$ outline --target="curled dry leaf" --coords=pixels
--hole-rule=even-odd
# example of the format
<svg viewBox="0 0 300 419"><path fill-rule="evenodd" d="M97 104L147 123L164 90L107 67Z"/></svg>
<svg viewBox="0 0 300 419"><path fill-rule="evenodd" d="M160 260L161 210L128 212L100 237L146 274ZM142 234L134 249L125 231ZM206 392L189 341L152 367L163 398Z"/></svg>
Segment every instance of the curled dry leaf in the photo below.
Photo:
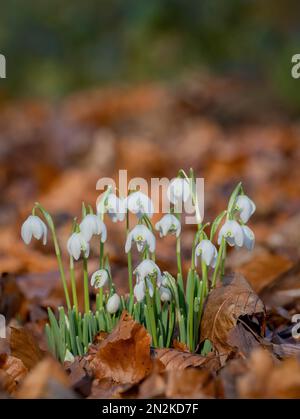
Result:
<svg viewBox="0 0 300 419"><path fill-rule="evenodd" d="M11 394L15 391L17 386L27 374L28 370L24 365L22 361L14 356L10 356L3 353L0 357L0 379L3 389L7 392Z"/></svg>
<svg viewBox="0 0 300 419"><path fill-rule="evenodd" d="M136 383L148 375L152 368L152 361L150 357L150 347L151 337L143 326L133 320L128 313L124 311L118 324L111 334L100 343L98 350L90 365L97 379L110 378L115 382L123 384Z"/></svg>
<svg viewBox="0 0 300 419"><path fill-rule="evenodd" d="M262 315L264 317L265 310L264 305L241 274L236 274L224 278L223 284L212 291L207 300L201 325L201 334L200 343L207 339L212 342L214 347L221 356L222 364L229 352L233 349L228 340L229 334L236 325L239 317L244 316Z"/></svg>
<svg viewBox="0 0 300 419"><path fill-rule="evenodd" d="M194 368L192 367L181 370L176 369L166 370L159 367L160 361L156 361L156 366L150 375L139 385L138 398L199 398L216 397L217 393L217 381L215 381L212 372L205 368Z"/></svg>
<svg viewBox="0 0 300 419"><path fill-rule="evenodd" d="M55 359L48 357L50 358L45 358L36 365L23 381L16 393L17 398L35 399L42 398L67 398L74 397L69 389L70 383L67 375L60 364Z"/></svg>
<svg viewBox="0 0 300 419"><path fill-rule="evenodd" d="M261 251L254 256L250 261L237 268L236 271L240 273L245 276L251 285L255 292L260 293L266 287L279 277L279 275L291 268L292 264L291 260L279 254L275 254L270 252L266 250L261 249Z"/></svg>
<svg viewBox="0 0 300 419"><path fill-rule="evenodd" d="M32 334L24 328L17 328L11 327L10 342L11 354L17 358L19 358L29 370L31 369L43 358L44 354L40 349Z"/></svg>
<svg viewBox="0 0 300 419"><path fill-rule="evenodd" d="M204 367L208 368L212 370L216 370L220 367L218 358L212 355L206 357L199 355L187 352L180 351L175 349L155 349L155 359L160 361L164 365L166 370L183 370L190 367Z"/></svg>
<svg viewBox="0 0 300 419"><path fill-rule="evenodd" d="M243 398L300 398L300 362L295 358L289 358L281 362L275 362L271 354L267 351L260 348L253 351L248 361L248 372L237 379L237 388L239 396Z"/></svg>

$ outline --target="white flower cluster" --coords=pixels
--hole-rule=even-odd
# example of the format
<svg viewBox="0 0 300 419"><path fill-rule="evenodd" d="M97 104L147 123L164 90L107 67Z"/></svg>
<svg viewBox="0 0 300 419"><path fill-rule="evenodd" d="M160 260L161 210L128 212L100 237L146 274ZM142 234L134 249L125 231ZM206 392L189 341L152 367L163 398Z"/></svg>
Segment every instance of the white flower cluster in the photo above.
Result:
<svg viewBox="0 0 300 419"><path fill-rule="evenodd" d="M129 253L134 242L138 251L143 252L147 251L154 254L156 245L156 239L145 218L152 218L154 211L154 206L148 196L138 191L129 194L127 198L120 198L110 191L97 206L97 214L87 214L69 238L67 244L67 251L77 261L82 253L87 259L90 251L90 241L94 235L98 235L103 244L107 238L107 228L102 220L104 213L108 214L114 222L123 221L128 210L137 216L139 223L128 233L125 245L125 252ZM221 245L223 238L231 246L244 247L252 251L255 241L254 233L246 224L256 208L254 202L245 195L238 195L235 201L235 206L220 230L218 236L218 244ZM143 301L148 292L151 298L154 294L154 285L158 288L162 302L170 301L172 296L170 289L162 284L162 275L160 269L150 257L149 253L144 253L142 257L146 257L136 268L133 273L136 277L136 284L134 288L134 295L139 303ZM37 215L30 215L22 226L21 235L25 243L29 244L33 236L38 240L42 238L45 245L47 238L47 226ZM216 267L218 252L216 246L203 234L202 239L195 249L195 261L197 265L197 257L201 257L206 266ZM192 192L187 179L177 178L170 183L167 193L169 201L175 204L187 200ZM155 224L155 228L162 238L169 234L173 234L179 239L181 232L181 223L175 214L166 214ZM96 288L103 288L109 281L109 272L105 269L101 269L93 273L91 280L91 285ZM107 309L109 313L116 313L120 306L120 297L114 293L107 302Z"/></svg>
<svg viewBox="0 0 300 419"><path fill-rule="evenodd" d="M249 227L245 225L256 210L256 207L254 203L250 198L245 195L239 195L236 201L236 205L234 209L238 214L238 220L227 220L222 227L219 232L218 240L218 244L220 244L223 237L230 246L236 246L241 247L245 246L249 250L253 250L255 242L255 237L253 231ZM238 221L242 221L241 225Z"/></svg>

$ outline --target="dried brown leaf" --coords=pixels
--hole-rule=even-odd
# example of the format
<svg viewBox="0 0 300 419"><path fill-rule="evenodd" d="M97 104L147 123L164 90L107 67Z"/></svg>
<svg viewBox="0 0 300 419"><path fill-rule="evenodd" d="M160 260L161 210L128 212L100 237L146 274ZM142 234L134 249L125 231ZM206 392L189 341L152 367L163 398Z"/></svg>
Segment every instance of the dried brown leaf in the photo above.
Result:
<svg viewBox="0 0 300 419"><path fill-rule="evenodd" d="M9 356L5 354L0 356L0 370L2 374L2 381L4 378L4 385L3 383L4 390L11 394L16 390L16 388L20 381L22 381L27 374L29 370L26 368L21 360L13 356Z"/></svg>
<svg viewBox="0 0 300 419"><path fill-rule="evenodd" d="M211 356L204 357L200 355L187 352L180 351L175 349L170 349L167 348L163 349L155 349L155 359L158 360L165 366L166 370L183 370L190 367L204 367L212 369L218 369L219 363L218 358Z"/></svg>
<svg viewBox="0 0 300 419"><path fill-rule="evenodd" d="M110 335L100 343L98 350L90 365L97 379L110 378L114 381L123 384L136 383L148 375L152 367L152 361L150 357L150 346L151 338L144 327L136 322L129 316L127 312L123 312L119 323Z"/></svg>
<svg viewBox="0 0 300 419"><path fill-rule="evenodd" d="M202 342L206 339L210 340L215 348L222 357L222 362L224 362L224 357L233 349L228 340L228 336L231 330L235 327L240 316L260 314L264 315L265 309L263 303L251 288L249 284L240 273L224 278L223 284L218 287L211 292L207 300L201 325L201 336L200 341Z"/></svg>
<svg viewBox="0 0 300 419"><path fill-rule="evenodd" d="M33 336L29 331L24 328L17 328L11 327L10 341L11 353L15 357L20 359L29 370L33 368L44 356Z"/></svg>
<svg viewBox="0 0 300 419"><path fill-rule="evenodd" d="M45 358L34 367L24 380L16 393L17 398L35 399L42 398L68 398L72 397L69 390L70 383L68 377L60 364L55 359L48 357L50 358Z"/></svg>
<svg viewBox="0 0 300 419"><path fill-rule="evenodd" d="M300 362L295 358L290 358L280 362L274 360L269 352L260 348L253 352L248 362L248 372L237 379L237 389L240 397L243 398L295 398L300 399Z"/></svg>

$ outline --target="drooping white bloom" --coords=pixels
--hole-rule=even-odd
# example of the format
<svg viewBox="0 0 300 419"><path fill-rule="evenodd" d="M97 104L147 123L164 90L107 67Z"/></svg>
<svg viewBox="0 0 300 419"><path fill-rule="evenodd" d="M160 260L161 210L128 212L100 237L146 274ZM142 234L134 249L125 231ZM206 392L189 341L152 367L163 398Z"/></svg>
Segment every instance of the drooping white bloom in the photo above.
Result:
<svg viewBox="0 0 300 419"><path fill-rule="evenodd" d="M187 180L182 178L176 178L171 181L171 182L168 187L167 192L167 196L170 202L174 204L176 204L183 201L186 202L190 195L190 188L189 184Z"/></svg>
<svg viewBox="0 0 300 419"><path fill-rule="evenodd" d="M73 355L69 350L70 349L67 349L65 355L64 362L68 362L73 363L75 359Z"/></svg>
<svg viewBox="0 0 300 419"><path fill-rule="evenodd" d="M243 231L244 237L244 241L243 245L249 250L253 250L255 243L255 236L252 230L247 226L241 226Z"/></svg>
<svg viewBox="0 0 300 419"><path fill-rule="evenodd" d="M142 302L145 297L145 285L144 281L143 281L136 283L136 284L134 288L134 295L136 299L138 302Z"/></svg>
<svg viewBox="0 0 300 419"><path fill-rule="evenodd" d="M172 214L165 214L161 219L160 221L156 223L155 228L157 230L160 232L160 237L165 237L168 233L175 234L178 238L181 232L181 224L177 217Z"/></svg>
<svg viewBox="0 0 300 419"><path fill-rule="evenodd" d="M153 279L155 280L158 287L160 287L162 278L160 269L159 268L153 261L149 259L145 259L136 267L133 273L136 275L137 279L137 283L139 283L145 280L145 279L149 279L149 280Z"/></svg>
<svg viewBox="0 0 300 419"><path fill-rule="evenodd" d="M72 234L68 240L67 245L67 249L70 255L77 261L80 257L81 252L83 252L84 256L88 258L89 254L90 247L88 242L81 233L76 233L76 232Z"/></svg>
<svg viewBox="0 0 300 419"><path fill-rule="evenodd" d="M86 241L90 241L93 235L101 235L101 242L105 242L107 237L107 231L106 227L104 223L99 217L98 215L92 214L87 214L83 219L79 226L81 232Z"/></svg>
<svg viewBox="0 0 300 419"><path fill-rule="evenodd" d="M109 277L108 273L106 269L100 269L93 273L91 279L91 286L93 286L96 288L102 288L108 283Z"/></svg>
<svg viewBox="0 0 300 419"><path fill-rule="evenodd" d="M195 261L197 265L197 257L201 256L201 257L207 266L210 266L214 268L216 265L217 255L218 253L216 248L210 240L204 239L197 246L195 252L196 256Z"/></svg>
<svg viewBox="0 0 300 419"><path fill-rule="evenodd" d="M148 196L143 193L139 191L137 191L132 193L126 198L126 203L128 210L134 214L136 214L138 218L140 218L145 214L151 218L154 212L154 206L151 200Z"/></svg>
<svg viewBox="0 0 300 419"><path fill-rule="evenodd" d="M231 246L236 246L234 245L241 247L243 246L244 239L244 235L243 230L239 223L237 221L233 220L227 220L222 227L219 232L218 239L218 244L221 244L222 237L224 237L227 243Z"/></svg>
<svg viewBox="0 0 300 419"><path fill-rule="evenodd" d="M109 298L106 305L106 310L107 308L108 313L113 314L114 314L119 310L120 306L121 300L118 294L116 293Z"/></svg>
<svg viewBox="0 0 300 419"><path fill-rule="evenodd" d="M153 285L149 279L146 279L139 282L137 282L134 288L134 295L139 303L140 302L145 298L146 294L146 286L147 286L150 297L153 297L154 293Z"/></svg>
<svg viewBox="0 0 300 419"><path fill-rule="evenodd" d="M154 252L155 248L155 244L156 242L154 234L144 225L136 225L129 233L126 240L125 249L126 254L130 251L133 240L136 243L138 251L141 252L144 250L146 245L149 247L150 252Z"/></svg>
<svg viewBox="0 0 300 419"><path fill-rule="evenodd" d="M162 302L166 302L171 301L172 297L172 294L170 290L169 289L162 286L159 289L160 297Z"/></svg>
<svg viewBox="0 0 300 419"><path fill-rule="evenodd" d="M40 240L43 236L43 244L45 245L47 241L47 229L46 225L39 217L34 215L30 215L25 221L22 226L21 229L21 236L25 244L29 244L32 238L32 236L38 240Z"/></svg>
<svg viewBox="0 0 300 419"><path fill-rule="evenodd" d="M248 196L244 195L240 195L237 197L235 209L239 212L239 214L240 218L243 223L247 223L249 219L255 211L256 207L254 203Z"/></svg>
<svg viewBox="0 0 300 419"><path fill-rule="evenodd" d="M114 193L110 193L106 199L105 198L105 203L100 202L97 206L97 212L100 213L103 211L108 213L113 222L122 221L124 220L126 212L126 200L122 198L117 197Z"/></svg>

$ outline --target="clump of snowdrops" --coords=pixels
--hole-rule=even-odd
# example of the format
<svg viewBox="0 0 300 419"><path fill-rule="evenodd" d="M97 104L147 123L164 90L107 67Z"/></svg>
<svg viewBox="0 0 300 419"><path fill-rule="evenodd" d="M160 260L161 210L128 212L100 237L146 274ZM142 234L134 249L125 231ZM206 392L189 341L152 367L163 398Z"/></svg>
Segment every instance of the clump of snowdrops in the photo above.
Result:
<svg viewBox="0 0 300 419"><path fill-rule="evenodd" d="M52 237L65 297L65 307L59 307L57 315L49 308L49 322L46 326L46 334L49 348L60 361L72 360L74 356L84 354L99 331L110 332L118 321L123 310L127 310L137 321L146 327L152 338L152 346L157 347L170 347L174 338L187 345L190 351L196 351L199 340L200 324L205 299L224 274L227 245L247 248L252 251L254 244L254 234L246 224L255 210L255 204L244 193L241 183L237 185L230 197L227 209L220 213L212 223L203 224L199 214L194 173L191 168L189 176L181 169L177 177L170 183L167 193L171 205L170 213L166 214L153 226L151 219L155 210L150 198L140 191L129 191L127 197L118 197L109 186L98 204L95 214L91 206L82 205L82 219L80 223L74 218L71 234L67 243L67 248L69 255L69 278L71 286L70 294L65 269L62 260L61 251L52 217L39 203L35 204L31 214L22 225L21 236L26 244L30 243L32 236L46 244L48 229ZM105 216L109 216L113 222L124 222L126 230L125 250L128 262L128 279L129 293L122 296L118 294L112 278L108 255L105 254L105 243L108 238L105 222ZM181 241L182 225L181 214L176 212L177 204L186 200L190 197L195 207L197 224L191 251L191 264L185 279L183 275L181 256ZM168 272L162 272L156 262L156 230L162 238L170 234L175 236L177 275L173 276ZM88 278L88 262L90 251L90 242L94 235L99 237L99 269ZM81 262L83 270L84 314L79 311L74 265ZM89 284L97 290L95 311L91 311ZM129 212L136 215L137 223L133 226L129 225ZM132 254L137 251L140 261L134 267Z"/></svg>

